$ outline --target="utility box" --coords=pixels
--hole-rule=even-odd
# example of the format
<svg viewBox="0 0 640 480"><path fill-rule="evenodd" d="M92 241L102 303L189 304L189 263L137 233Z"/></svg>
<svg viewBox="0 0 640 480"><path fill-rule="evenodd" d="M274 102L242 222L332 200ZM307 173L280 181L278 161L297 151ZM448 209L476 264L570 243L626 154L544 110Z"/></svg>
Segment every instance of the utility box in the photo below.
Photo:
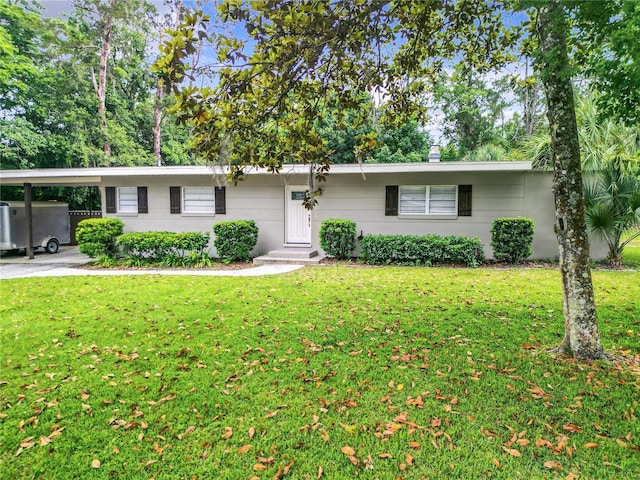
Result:
<svg viewBox="0 0 640 480"><path fill-rule="evenodd" d="M67 203L57 202L32 202L32 216L33 248L42 248L49 253L57 253L60 244L70 244L70 233L69 208ZM14 201L0 201L0 250L5 251L18 250L27 248L26 202Z"/></svg>

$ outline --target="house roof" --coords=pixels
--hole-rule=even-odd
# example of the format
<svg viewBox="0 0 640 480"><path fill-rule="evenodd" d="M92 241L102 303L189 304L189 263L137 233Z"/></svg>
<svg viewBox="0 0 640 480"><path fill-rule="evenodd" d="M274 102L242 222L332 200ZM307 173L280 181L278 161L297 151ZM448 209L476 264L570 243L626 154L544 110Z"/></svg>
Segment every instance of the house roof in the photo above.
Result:
<svg viewBox="0 0 640 480"><path fill-rule="evenodd" d="M228 173L228 168L203 166L146 166L138 167L63 168L57 169L0 170L0 185L12 186L25 184L56 186L83 186L100 185L105 178L136 176L137 177L166 176L177 177L181 176L220 175ZM532 169L531 162L458 162L379 164L344 164L332 165L330 175L355 174L368 174L451 172L526 172ZM281 174L308 174L309 165L283 165ZM252 175L272 175L266 168L245 168L246 173Z"/></svg>

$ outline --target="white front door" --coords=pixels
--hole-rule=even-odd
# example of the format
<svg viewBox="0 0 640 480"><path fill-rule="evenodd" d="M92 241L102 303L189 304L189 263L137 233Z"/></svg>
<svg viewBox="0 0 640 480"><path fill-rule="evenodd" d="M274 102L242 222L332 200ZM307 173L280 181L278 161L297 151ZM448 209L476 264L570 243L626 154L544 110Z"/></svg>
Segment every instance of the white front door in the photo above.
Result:
<svg viewBox="0 0 640 480"><path fill-rule="evenodd" d="M304 186L290 186L285 189L286 198L285 203L286 213L285 244L311 245L311 211L306 209L303 202L308 187Z"/></svg>

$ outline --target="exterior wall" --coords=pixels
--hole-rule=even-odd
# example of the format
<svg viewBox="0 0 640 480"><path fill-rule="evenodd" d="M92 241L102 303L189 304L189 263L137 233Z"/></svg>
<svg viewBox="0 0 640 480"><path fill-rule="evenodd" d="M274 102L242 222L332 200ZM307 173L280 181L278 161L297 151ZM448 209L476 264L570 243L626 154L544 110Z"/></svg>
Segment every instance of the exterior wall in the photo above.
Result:
<svg viewBox="0 0 640 480"><path fill-rule="evenodd" d="M132 187L147 186L149 211L145 214L106 213L104 207L106 203L103 198L103 217L112 217L119 218L125 223L125 232L156 231L194 231L213 234L212 228L215 223L230 220L254 220L259 229L259 238L253 253L257 255L282 246L284 239L284 182L264 175L258 176L250 176L237 187L226 186L226 214L192 214L188 213L170 214L169 186L183 186L190 187L209 186L213 187L224 183L224 179L211 176L153 177L117 177L104 180L101 191L104 197L104 187ZM211 253L215 256L215 248L210 240Z"/></svg>
<svg viewBox="0 0 640 480"><path fill-rule="evenodd" d="M498 172L476 173L421 173L368 176L364 182L361 175L343 175L331 177L320 200L320 206L314 216L314 238L317 238L317 230L321 221L327 218L347 218L355 221L359 234L425 234L478 236L485 248L485 255L490 259L493 255L491 244L491 226L494 218L525 216L533 218L536 223L536 231L533 244L534 258L547 258L557 256L557 246L553 229L554 210L551 189L551 177L545 174L529 173L502 173ZM385 216L384 202L386 185L404 185L408 184L431 185L472 185L472 215L468 217L430 217Z"/></svg>
<svg viewBox="0 0 640 480"><path fill-rule="evenodd" d="M351 173L329 175L318 204L312 213L312 247L320 249L318 232L322 221L329 218L351 219L356 223L358 234L429 234L478 236L485 248L487 258L493 257L491 246L491 224L495 218L523 216L532 218L536 223L533 245L533 258L556 258L558 250L553 227L555 221L551 174L540 172L412 172L408 173L378 173L366 175ZM101 187L146 186L148 191L149 214L108 214L103 210L103 216L122 218L125 224L125 231L145 231L152 230L212 232L212 226L219 221L243 219L254 220L259 228L259 239L253 254L258 255L283 247L285 235L285 185L306 185L306 175L250 175L236 187L229 185L226 189L226 214L208 215L170 214L169 186L215 186L224 181L208 175L169 177L154 176L136 177L125 176L105 178ZM429 217L385 216L385 189L386 185L472 185L472 215L468 217ZM606 253L599 244L592 247L592 257L601 259Z"/></svg>

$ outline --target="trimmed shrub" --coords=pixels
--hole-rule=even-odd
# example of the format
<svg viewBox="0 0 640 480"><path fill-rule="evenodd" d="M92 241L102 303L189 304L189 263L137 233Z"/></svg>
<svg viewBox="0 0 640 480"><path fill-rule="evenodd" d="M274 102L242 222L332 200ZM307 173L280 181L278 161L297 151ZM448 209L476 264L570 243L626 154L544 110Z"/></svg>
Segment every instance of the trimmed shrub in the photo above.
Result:
<svg viewBox="0 0 640 480"><path fill-rule="evenodd" d="M513 264L522 262L533 253L532 249L532 245L535 223L531 218L516 217L514 218L498 218L493 221L491 230L492 240L491 244L493 249L495 259L501 261L505 261Z"/></svg>
<svg viewBox="0 0 640 480"><path fill-rule="evenodd" d="M126 263L137 266L147 263L160 263L167 266L190 265L199 264L206 255L205 251L209 241L209 234L197 232L183 232L179 233L159 231L150 231L146 232L132 232L121 235L117 241L122 250Z"/></svg>
<svg viewBox="0 0 640 480"><path fill-rule="evenodd" d="M482 244L479 239L461 236L447 236L427 235L423 236L413 235L366 235L360 242L362 258L368 264L382 265L389 264L414 265L452 264L464 264L470 266L477 266L484 261L484 252Z"/></svg>
<svg viewBox="0 0 640 480"><path fill-rule="evenodd" d="M258 236L258 229L253 220L222 221L213 226L213 230L215 235L214 244L216 248L218 257L222 259L225 263L230 263L234 261L247 261L251 260L250 253L257 242Z"/></svg>
<svg viewBox="0 0 640 480"><path fill-rule="evenodd" d="M165 257L171 248L171 243L170 236L175 235L170 232L162 232L150 231L148 232L134 232L126 233L120 236L117 241L122 250L125 259L133 258L151 261L159 260Z"/></svg>
<svg viewBox="0 0 640 480"><path fill-rule="evenodd" d="M320 244L327 254L338 259L347 259L351 257L356 245L356 223L350 220L340 219L327 219L322 222L319 233L320 239Z"/></svg>
<svg viewBox="0 0 640 480"><path fill-rule="evenodd" d="M76 238L80 252L84 253L92 258L106 257L115 258L117 252L116 239L123 233L124 225L121 220L114 218L96 218L92 219L86 219L79 222L76 231Z"/></svg>

